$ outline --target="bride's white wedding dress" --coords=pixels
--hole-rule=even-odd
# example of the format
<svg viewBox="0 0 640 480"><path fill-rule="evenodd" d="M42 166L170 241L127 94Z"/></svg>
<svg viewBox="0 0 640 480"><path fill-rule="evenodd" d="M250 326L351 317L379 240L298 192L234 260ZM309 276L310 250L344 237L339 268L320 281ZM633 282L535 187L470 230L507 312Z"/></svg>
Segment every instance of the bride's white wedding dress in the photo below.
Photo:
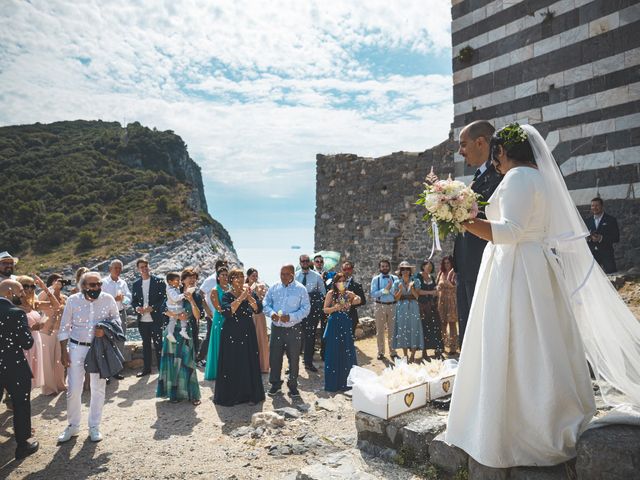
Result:
<svg viewBox="0 0 640 480"><path fill-rule="evenodd" d="M558 259L548 243L551 205L544 178L538 170L529 166L510 169L489 201L485 214L491 223L493 239L484 251L453 392L446 436L447 442L460 447L478 462L491 467L504 468L520 465L554 465L574 457L578 435L595 414L595 402L583 344L570 301L571 295Z"/></svg>

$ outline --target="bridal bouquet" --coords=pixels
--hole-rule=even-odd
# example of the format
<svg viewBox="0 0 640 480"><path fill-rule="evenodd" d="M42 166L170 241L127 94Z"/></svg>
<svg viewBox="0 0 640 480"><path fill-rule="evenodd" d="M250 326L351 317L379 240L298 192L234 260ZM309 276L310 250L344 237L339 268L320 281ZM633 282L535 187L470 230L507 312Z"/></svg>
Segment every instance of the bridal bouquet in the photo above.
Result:
<svg viewBox="0 0 640 480"><path fill-rule="evenodd" d="M430 223L429 231L434 240L444 240L447 235L462 232L462 222L476 217L479 211L478 206L486 203L480 201L480 195L460 181L452 180L450 176L447 180L438 180L432 169L425 184L425 189L420 195L416 204L425 206L426 212L422 219Z"/></svg>

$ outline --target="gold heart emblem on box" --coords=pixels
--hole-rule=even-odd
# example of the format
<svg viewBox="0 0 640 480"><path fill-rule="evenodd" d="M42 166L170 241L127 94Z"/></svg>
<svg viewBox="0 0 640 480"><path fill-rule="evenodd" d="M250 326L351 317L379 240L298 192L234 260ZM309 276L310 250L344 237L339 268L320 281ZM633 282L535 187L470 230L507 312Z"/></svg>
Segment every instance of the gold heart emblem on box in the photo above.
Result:
<svg viewBox="0 0 640 480"><path fill-rule="evenodd" d="M442 382L442 388L446 394L449 390L451 386L451 385L449 380Z"/></svg>
<svg viewBox="0 0 640 480"><path fill-rule="evenodd" d="M414 400L415 396L413 392L411 392L404 395L404 402L408 408L409 407L412 405L412 404Z"/></svg>

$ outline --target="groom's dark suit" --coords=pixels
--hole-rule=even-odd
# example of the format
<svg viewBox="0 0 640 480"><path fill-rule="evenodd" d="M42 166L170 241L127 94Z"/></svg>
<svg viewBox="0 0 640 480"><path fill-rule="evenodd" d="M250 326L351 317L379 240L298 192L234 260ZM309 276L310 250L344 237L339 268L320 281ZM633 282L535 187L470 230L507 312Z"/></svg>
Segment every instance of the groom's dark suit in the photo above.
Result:
<svg viewBox="0 0 640 480"><path fill-rule="evenodd" d="M148 300L148 306L153 307L151 314L152 322L141 322L142 315L137 314L138 320L138 327L143 343L143 359L144 363L143 372L151 372L152 355L151 355L152 343L155 351L158 366L159 368L162 348L162 330L165 323L169 319L164 315L166 298L166 283L159 277L151 275L150 280ZM144 302L142 286L142 278L138 278L132 285L132 308L144 307Z"/></svg>
<svg viewBox="0 0 640 480"><path fill-rule="evenodd" d="M606 273L612 273L617 271L614 253L613 244L619 242L619 230L616 218L604 212L597 229L595 225L595 220L593 216L587 218L585 222L587 227L592 234L595 233L602 236L602 240L598 242L591 241L591 237L587 238L588 245L595 259L601 266Z"/></svg>
<svg viewBox="0 0 640 480"><path fill-rule="evenodd" d="M468 232L456 236L454 247L454 259L457 275L457 304L459 320L459 342L462 347L470 306L472 301L483 252L487 242ZM488 160L486 170L474 179L471 185L473 191L482 195L481 201L488 201L503 177L497 173L490 160ZM479 218L484 218L484 207L480 207Z"/></svg>

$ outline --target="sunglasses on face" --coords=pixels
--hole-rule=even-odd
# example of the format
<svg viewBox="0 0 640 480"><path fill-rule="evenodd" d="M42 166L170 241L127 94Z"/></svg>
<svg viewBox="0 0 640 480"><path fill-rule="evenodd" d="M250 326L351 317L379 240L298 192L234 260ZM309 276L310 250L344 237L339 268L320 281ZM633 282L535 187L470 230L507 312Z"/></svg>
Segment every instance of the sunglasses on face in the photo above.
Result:
<svg viewBox="0 0 640 480"><path fill-rule="evenodd" d="M321 260L315 260L314 262L320 264L322 264L325 263Z"/></svg>
<svg viewBox="0 0 640 480"><path fill-rule="evenodd" d="M36 288L35 284L23 284L23 289L28 290L35 290Z"/></svg>
<svg viewBox="0 0 640 480"><path fill-rule="evenodd" d="M307 259L306 260L302 260L299 262L304 263L308 263L311 261Z"/></svg>
<svg viewBox="0 0 640 480"><path fill-rule="evenodd" d="M85 286L89 288L97 288L102 286L102 282L100 281L98 282L89 282L85 283Z"/></svg>

